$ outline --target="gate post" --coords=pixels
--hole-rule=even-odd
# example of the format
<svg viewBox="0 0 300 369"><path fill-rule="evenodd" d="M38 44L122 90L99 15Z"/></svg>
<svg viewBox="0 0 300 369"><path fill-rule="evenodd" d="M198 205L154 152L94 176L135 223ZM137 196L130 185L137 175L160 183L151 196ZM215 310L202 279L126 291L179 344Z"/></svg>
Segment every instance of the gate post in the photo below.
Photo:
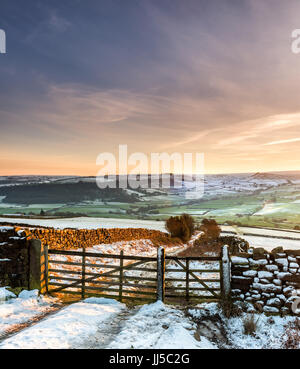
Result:
<svg viewBox="0 0 300 369"><path fill-rule="evenodd" d="M157 251L157 301L161 301L164 302L165 296L165 250L163 247L159 247Z"/></svg>
<svg viewBox="0 0 300 369"><path fill-rule="evenodd" d="M48 258L47 247L46 250L41 241L37 239L31 239L29 242L29 288L30 290L34 289L38 289L42 294L46 293L47 289L47 282Z"/></svg>
<svg viewBox="0 0 300 369"><path fill-rule="evenodd" d="M81 283L81 298L84 299L85 299L85 286L86 270L85 271L86 257L85 253L86 251L84 246L82 249L82 266Z"/></svg>
<svg viewBox="0 0 300 369"><path fill-rule="evenodd" d="M222 247L220 264L221 274L221 297L223 301L229 300L231 296L231 264L229 254L229 250L227 244Z"/></svg>

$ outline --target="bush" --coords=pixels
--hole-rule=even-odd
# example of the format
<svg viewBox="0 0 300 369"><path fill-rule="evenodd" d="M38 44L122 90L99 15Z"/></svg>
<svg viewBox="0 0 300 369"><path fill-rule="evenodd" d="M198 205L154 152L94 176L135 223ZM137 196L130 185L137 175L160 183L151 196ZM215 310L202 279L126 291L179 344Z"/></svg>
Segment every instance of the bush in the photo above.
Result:
<svg viewBox="0 0 300 369"><path fill-rule="evenodd" d="M256 331L258 326L258 322L259 318L255 319L255 315L254 314L250 314L252 315L246 317L243 321L244 334L247 335L254 335Z"/></svg>
<svg viewBox="0 0 300 369"><path fill-rule="evenodd" d="M294 322L290 323L286 326L286 330L284 335L283 338L284 343L283 346L284 349L299 349L300 347L300 320L299 318Z"/></svg>
<svg viewBox="0 0 300 369"><path fill-rule="evenodd" d="M208 220L210 219L203 219L201 224L200 229L203 233L204 232L203 238L207 239L208 240L214 240L220 237L221 229L217 223L214 219Z"/></svg>
<svg viewBox="0 0 300 369"><path fill-rule="evenodd" d="M172 237L177 237L181 239L182 241L187 242L191 237L193 233L195 228L195 224L194 220L190 215L186 214L182 214L181 216L171 217L167 220L165 225L167 229L171 236Z"/></svg>
<svg viewBox="0 0 300 369"><path fill-rule="evenodd" d="M230 298L227 299L221 299L219 302L218 306L222 311L225 317L229 319L229 318L234 317L238 317L242 315L243 311L242 307L238 304L236 303Z"/></svg>

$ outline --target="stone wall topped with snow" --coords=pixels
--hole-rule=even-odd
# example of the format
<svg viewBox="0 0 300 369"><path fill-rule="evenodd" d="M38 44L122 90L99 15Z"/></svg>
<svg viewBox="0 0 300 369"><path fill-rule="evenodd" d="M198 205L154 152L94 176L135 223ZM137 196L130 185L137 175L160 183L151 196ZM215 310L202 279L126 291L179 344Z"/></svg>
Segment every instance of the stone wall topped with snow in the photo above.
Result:
<svg viewBox="0 0 300 369"><path fill-rule="evenodd" d="M257 312L261 312L277 314L288 314L294 312L295 302L300 301L300 293L297 292L300 290L300 250L287 250L277 247L269 253L262 248L251 249L246 253L242 253L231 256L232 288L232 296L236 299L246 301L252 303Z"/></svg>
<svg viewBox="0 0 300 369"><path fill-rule="evenodd" d="M23 233L18 231L13 227L0 227L0 286L21 287L28 287L29 263L28 243L26 238Z"/></svg>

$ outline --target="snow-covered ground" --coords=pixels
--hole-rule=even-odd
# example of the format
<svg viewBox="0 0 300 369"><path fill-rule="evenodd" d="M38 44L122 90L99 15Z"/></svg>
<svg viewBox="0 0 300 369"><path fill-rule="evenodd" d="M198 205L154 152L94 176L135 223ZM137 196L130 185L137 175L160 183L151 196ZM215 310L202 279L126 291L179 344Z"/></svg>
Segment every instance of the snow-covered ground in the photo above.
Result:
<svg viewBox="0 0 300 369"><path fill-rule="evenodd" d="M257 324L256 330L251 336L244 333L244 322L252 315L242 312L240 316L227 319L215 303L204 303L188 309L187 315L183 309L158 302L130 310L123 304L111 299L95 298L90 298L68 306L37 323L4 340L0 344L1 349L38 348L94 348L137 349L206 349L229 348L254 349L283 348L287 338L286 335L288 324L296 322L297 317L269 317L263 314L254 314L254 320Z"/></svg>
<svg viewBox="0 0 300 369"><path fill-rule="evenodd" d="M248 241L251 247L262 247L270 252L273 248L281 246L285 249L300 249L300 240L279 239L273 238L268 238L261 236L247 236L243 235L242 238Z"/></svg>
<svg viewBox="0 0 300 369"><path fill-rule="evenodd" d="M0 345L0 349L46 349L44 348L57 349L80 348L87 339L92 339L101 325L110 320L117 314L126 306L114 300L99 298L90 298L83 301L71 305L63 309L57 313L42 321L3 341Z"/></svg>
<svg viewBox="0 0 300 369"><path fill-rule="evenodd" d="M133 316L126 322L122 330L110 344L108 348L123 349L209 349L218 348L214 344L208 341L205 337L201 337L200 340L196 340L194 336L196 325L185 316L183 312L173 307L164 305L161 301L156 303L145 305Z"/></svg>
<svg viewBox="0 0 300 369"><path fill-rule="evenodd" d="M278 349L282 348L286 340L286 331L288 324L296 322L298 318L294 316L278 317L280 316L267 316L263 314L242 313L241 315L236 317L226 318L218 307L216 303L205 303L189 310L189 314L195 319L193 320L200 322L198 329L208 332L208 336L213 336L217 338L219 347L225 348L246 349ZM253 335L245 334L244 327L244 322L252 316L257 327ZM248 308L252 309L250 303ZM298 344L300 349L300 340Z"/></svg>
<svg viewBox="0 0 300 369"><path fill-rule="evenodd" d="M85 229L108 228L142 228L158 230L164 232L166 232L165 226L163 221L138 220L134 219L125 219L103 218L81 217L74 218L52 219L42 219L8 218L7 217L3 218L0 217L0 222L6 222L18 224L25 224L39 226L49 227L53 227L59 229L70 228Z"/></svg>
<svg viewBox="0 0 300 369"><path fill-rule="evenodd" d="M38 296L38 290L28 291L22 291L18 297L13 293L2 287L0 290L0 336L4 334L8 333L19 325L27 322L47 312L51 311L51 306L58 301L53 298L42 296Z"/></svg>
<svg viewBox="0 0 300 369"><path fill-rule="evenodd" d="M276 230L264 228L246 227L221 226L222 230L222 231L233 232L243 236L243 234L248 234L250 233L259 236L266 236L279 237L286 238L284 237L294 238L298 238L300 241L300 231L292 230L294 231L282 230Z"/></svg>

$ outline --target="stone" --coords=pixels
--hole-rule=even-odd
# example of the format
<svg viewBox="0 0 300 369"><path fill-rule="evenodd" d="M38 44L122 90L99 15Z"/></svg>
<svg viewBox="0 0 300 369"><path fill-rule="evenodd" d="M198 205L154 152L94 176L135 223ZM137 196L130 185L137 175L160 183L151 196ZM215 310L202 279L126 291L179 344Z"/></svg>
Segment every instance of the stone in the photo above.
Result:
<svg viewBox="0 0 300 369"><path fill-rule="evenodd" d="M270 283L270 284L253 283L253 288L254 288L260 291L267 292L273 292L280 293L282 289L281 288L280 286L276 286L276 285Z"/></svg>
<svg viewBox="0 0 300 369"><path fill-rule="evenodd" d="M290 262L289 267L290 268L297 268L295 269L299 268L299 264L294 262Z"/></svg>
<svg viewBox="0 0 300 369"><path fill-rule="evenodd" d="M266 264L265 269L270 272L272 271L275 272L273 271L278 271L278 266L273 264L271 265L267 265Z"/></svg>
<svg viewBox="0 0 300 369"><path fill-rule="evenodd" d="M283 253L279 253L278 252L277 257L282 258L283 258L287 257L287 255L284 251Z"/></svg>
<svg viewBox="0 0 300 369"><path fill-rule="evenodd" d="M273 279L273 275L274 277L273 273L266 271L259 271L258 274L258 278L263 279Z"/></svg>
<svg viewBox="0 0 300 369"><path fill-rule="evenodd" d="M259 283L265 284L269 284L270 282L270 280L265 279L261 279L260 278Z"/></svg>
<svg viewBox="0 0 300 369"><path fill-rule="evenodd" d="M254 307L257 308L255 309L261 313L263 312L264 302L262 301L257 301L254 303Z"/></svg>
<svg viewBox="0 0 300 369"><path fill-rule="evenodd" d="M281 310L282 317L283 316L285 316L289 314L290 313L290 309L286 307L282 307Z"/></svg>
<svg viewBox="0 0 300 369"><path fill-rule="evenodd" d="M270 294L263 292L262 295L262 297L266 298L270 298L272 296Z"/></svg>
<svg viewBox="0 0 300 369"><path fill-rule="evenodd" d="M251 266L258 266L267 265L268 263L269 262L265 259L255 260L251 258L249 260Z"/></svg>
<svg viewBox="0 0 300 369"><path fill-rule="evenodd" d="M253 270L247 270L249 271L244 271L243 274L243 276L250 277L255 277L257 275L257 271Z"/></svg>
<svg viewBox="0 0 300 369"><path fill-rule="evenodd" d="M236 256L232 256L231 259L232 264L237 265L248 265L249 263L247 258L240 257Z"/></svg>
<svg viewBox="0 0 300 369"><path fill-rule="evenodd" d="M273 279L273 283L276 285L281 286L282 285L282 281L279 279Z"/></svg>
<svg viewBox="0 0 300 369"><path fill-rule="evenodd" d="M255 300L260 300L261 298L261 294L252 294L252 296L251 297Z"/></svg>
<svg viewBox="0 0 300 369"><path fill-rule="evenodd" d="M276 277L277 277L277 279L283 280L284 278L291 275L291 273L287 272L282 272L278 273Z"/></svg>
<svg viewBox="0 0 300 369"><path fill-rule="evenodd" d="M275 263L284 267L288 267L288 260L285 258L277 258L279 259L275 259Z"/></svg>
<svg viewBox="0 0 300 369"><path fill-rule="evenodd" d="M286 297L282 294L278 295L277 294L277 298L279 298L283 304L286 300Z"/></svg>
<svg viewBox="0 0 300 369"><path fill-rule="evenodd" d="M292 286L288 286L288 287L283 288L283 292L285 296L289 296L293 293L294 289Z"/></svg>
<svg viewBox="0 0 300 369"><path fill-rule="evenodd" d="M247 307L247 313L255 313L256 311L255 307L252 305L251 305Z"/></svg>
<svg viewBox="0 0 300 369"><path fill-rule="evenodd" d="M256 248L254 248L253 251L253 255L261 255L263 256L266 252L264 248L258 247Z"/></svg>
<svg viewBox="0 0 300 369"><path fill-rule="evenodd" d="M276 254L284 252L283 251L283 247L279 246L281 247L277 247L273 249L272 248L271 254Z"/></svg>
<svg viewBox="0 0 300 369"><path fill-rule="evenodd" d="M273 299L269 299L267 302L268 307L269 306L280 307L282 304L281 300L278 298L271 298Z"/></svg>
<svg viewBox="0 0 300 369"><path fill-rule="evenodd" d="M263 309L264 312L267 313L275 314L279 313L279 309L275 307L269 306L264 306Z"/></svg>

